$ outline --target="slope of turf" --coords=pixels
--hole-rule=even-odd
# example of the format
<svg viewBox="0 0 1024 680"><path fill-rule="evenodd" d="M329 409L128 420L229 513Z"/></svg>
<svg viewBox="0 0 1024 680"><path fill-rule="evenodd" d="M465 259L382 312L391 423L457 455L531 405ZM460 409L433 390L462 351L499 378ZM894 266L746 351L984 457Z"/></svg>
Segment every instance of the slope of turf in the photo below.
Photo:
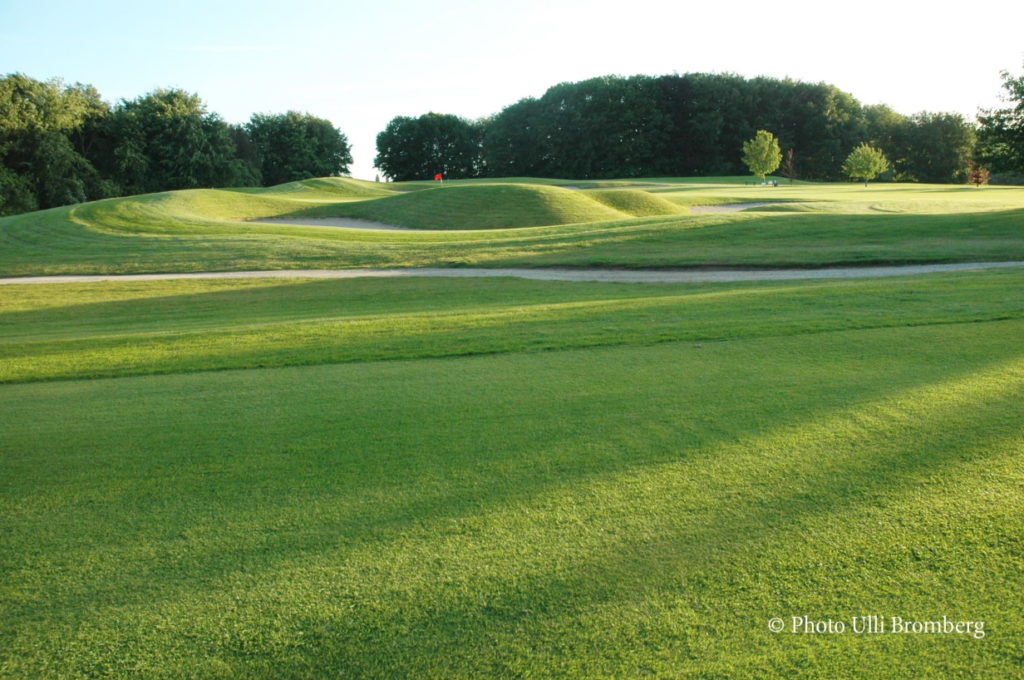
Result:
<svg viewBox="0 0 1024 680"><path fill-rule="evenodd" d="M347 677L473 678L1014 677L1020 669L1019 575L1024 565L1020 404L1024 396L1022 320L748 338L716 343L600 348L507 355L0 386L0 516L4 517L0 557L0 668L6 677L274 678ZM983 621L985 635L804 635L790 630L792 616L845 621L868 614L917 620ZM769 632L772 617L785 619L785 632Z"/></svg>
<svg viewBox="0 0 1024 680"><path fill-rule="evenodd" d="M651 193L637 189L599 189L586 192L586 196L623 213L637 217L680 214L688 212L685 207Z"/></svg>
<svg viewBox="0 0 1024 680"><path fill-rule="evenodd" d="M337 209L321 208L305 211L304 215L336 215L368 219L408 227L428 229L488 229L541 226L614 220L632 215L582 193L557 186L507 184L461 184L416 191L358 203L338 205Z"/></svg>

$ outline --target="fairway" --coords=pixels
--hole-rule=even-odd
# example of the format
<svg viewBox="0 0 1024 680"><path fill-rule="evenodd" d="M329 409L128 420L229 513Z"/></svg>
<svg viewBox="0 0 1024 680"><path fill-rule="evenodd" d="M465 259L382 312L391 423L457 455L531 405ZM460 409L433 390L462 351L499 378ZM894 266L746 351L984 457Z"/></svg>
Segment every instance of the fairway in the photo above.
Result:
<svg viewBox="0 0 1024 680"><path fill-rule="evenodd" d="M540 280L499 276L211 278L13 283L0 287L0 678L740 678L998 678L1019 676L1024 626L1019 593L1024 564L1024 344L1024 238L1024 189L995 187L799 184L765 187L734 179L573 182L566 180L380 184L331 177L263 190L195 190L104 201L0 219L0 276L398 267L561 269L604 267L639 275L696 268L1000 262L1008 266L877 278L650 282ZM387 232L248 222L257 217L361 218L417 229ZM771 203L736 213L690 213L689 205ZM865 622L880 620L887 630L864 631Z"/></svg>

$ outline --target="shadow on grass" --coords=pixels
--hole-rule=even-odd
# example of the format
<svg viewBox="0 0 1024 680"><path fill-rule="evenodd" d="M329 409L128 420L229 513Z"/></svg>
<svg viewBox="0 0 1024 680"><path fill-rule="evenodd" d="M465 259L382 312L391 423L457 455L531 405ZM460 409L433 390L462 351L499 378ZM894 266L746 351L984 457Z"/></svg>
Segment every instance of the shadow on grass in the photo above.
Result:
<svg viewBox="0 0 1024 680"><path fill-rule="evenodd" d="M65 305L0 314L0 355L7 361L0 378L9 382L354 362L635 344L646 345L683 340L712 340L817 333L845 329L969 322L1020 317L1024 312L1024 300L1017 294L1023 271L936 275L899 280L705 284L632 284L545 282L507 279L456 280L416 279L321 281L283 283L220 281L141 282L121 285L128 299L73 303L75 295L89 296L89 284L78 284Z"/></svg>
<svg viewBox="0 0 1024 680"><path fill-rule="evenodd" d="M834 345L808 339L745 344L714 355L681 354L683 348L661 348L653 355L620 349L587 356L577 352L520 361L484 359L459 369L434 361L428 383L409 387L410 371L394 365L362 370L362 382L337 383L342 395L375 384L380 392L345 417L341 430L376 423L333 460L331 440L321 443L321 451L248 472L247 450L257 440L265 447L282 438L266 436L295 414L274 412L274 404L338 381L340 375L290 373L289 386L212 415L222 419L247 410L237 428L256 427L237 448L237 467L222 471L260 490L258 511L237 504L253 495L245 487L234 489L223 506L203 482L202 467L216 461L220 451L199 451L189 463L201 465L194 479L145 502L129 501L120 512L145 515L160 507L187 527L209 523L234 529L272 525L281 528L242 545L206 545L200 554L189 554L189 544L165 539L165 555L187 553L179 565L124 562L130 582L87 582L50 600L46 606L88 628L97 599L109 607L205 600L227 585L220 581L244 565L261 584L289 578L290 570L327 550L344 563L348 551L380 552L381 590L354 595L359 603L341 618L309 619L299 603L277 605L277 612L310 635L286 658L265 657L277 678L343 669L353 675L416 675L443 658L454 671L485 673L508 668L483 667L481 630L507 640L548 621L576 630L594 604L633 595L686 561L711 561L728 570L729 556L798 530L806 519L839 514L891 495L918 478L984 453L984 435L973 440L971 454L949 439L958 425L969 426L980 409L997 415L1015 412L1020 399L1019 349L976 327L858 334ZM695 472L724 459L726 474L707 478L709 501L686 506L696 525L669 521L671 504L652 519L657 535L613 537L574 553L572 534L546 529L553 563L533 569L514 567L506 584L472 574L465 592L439 586L436 564L387 566L388 556L445 539L448 521L547 505L565 493L584 503L601 501L600 484L615 488L635 474L654 478L650 499L676 498L687 470ZM817 455L765 455L763 451L790 445L792 432L804 432ZM201 651L252 659L244 639L236 637ZM427 574L426 584L396 600L394 591L408 569ZM696 390L698 400L660 404L678 388L718 382L720 387ZM134 460L109 470L116 478L172 462ZM71 386L94 398L132 383ZM249 378L239 373L217 389L213 404ZM88 549L95 556L127 538L115 533ZM346 510L318 520L308 513L340 502ZM469 543L485 552L502 550L484 536ZM538 640L540 654L574 641ZM309 520L321 524L317 532L288 535ZM357 499L346 502L347 478L356 482ZM202 435L165 434L180 445ZM180 388L214 378L176 378ZM327 598L353 597L342 583ZM385 408L384 420L365 421L376 407ZM810 390L815 374L831 382ZM114 408L138 399L126 393ZM207 413L207 402L190 407ZM477 401L488 408L466 411ZM160 381L160 392L176 387ZM587 449L605 440L612 446ZM902 361L893 361L894 344Z"/></svg>
<svg viewBox="0 0 1024 680"><path fill-rule="evenodd" d="M296 629L313 632L315 641L300 661L275 667L275 672L298 673L306 665L324 673L342 668L356 676L382 673L427 677L516 675L515 668L541 666L570 657L584 676L608 672L607 660L586 635L589 612L615 602L641 607L654 589L684 590L693 601L701 598L701 583L680 589L677 578L693 571L744 581L735 571L737 557L761 551L777 540L801 543L802 527L828 517L839 526L860 508L884 506L918 487L923 478L953 474L960 465L984 459L991 443L1019 438L1024 429L1007 415L1015 412L1023 394L1024 377L1020 356L966 373L884 395L853 407L824 413L804 423L787 423L776 431L736 433L740 442L716 442L697 454L641 471L629 466L571 479L563 488L577 490L577 498L598 502L600 495L587 490L593 483L616 487L638 473L657 477L659 488L648 490L647 501L676 496L687 485L674 483L672 478L717 456L738 456L748 477L715 479L709 493L717 501L699 508L687 503L687 516L699 519L691 526L662 511L654 538L608 540L599 549L556 557L551 572L517 573L504 584L484 578L461 593L437 586L445 581L445 570L426 564L421 568L430 574L419 591L403 593L383 618L380 610L360 609L329 621L298 617ZM778 657L778 642L757 625L774 612L736 612L755 632L745 635L746 653L758 647L784 674L798 670ZM828 443L815 449L818 456L810 460L797 452L770 460L760 449L788 440L786 430L805 428ZM994 415L1003 427L972 438L968 449L958 440L960 428L968 429L978 414ZM966 672L973 662L936 643L932 650L953 669ZM696 628L682 639L672 638L682 653L703 634ZM865 653L883 667L892 645ZM553 492L552 488L533 488L528 491L537 501ZM725 648L719 657L702 660L711 664L735 660ZM612 660L612 673L636 674L636 666L617 667ZM389 587L400 589L402 569L398 568ZM532 631L545 631L531 643L522 642ZM887 596L898 611L899 592ZM1004 668L1013 667L1014 659L1003 656ZM992 649L987 655L999 657L1006 649ZM564 637L550 638L551 631L561 631ZM387 599L387 586L376 595ZM722 626L721 619L705 623Z"/></svg>

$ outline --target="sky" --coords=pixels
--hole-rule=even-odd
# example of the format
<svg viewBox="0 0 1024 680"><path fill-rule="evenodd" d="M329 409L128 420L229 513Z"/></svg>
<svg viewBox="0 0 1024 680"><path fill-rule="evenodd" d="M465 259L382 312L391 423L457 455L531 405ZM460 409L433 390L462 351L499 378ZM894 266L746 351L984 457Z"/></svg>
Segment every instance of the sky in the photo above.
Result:
<svg viewBox="0 0 1024 680"><path fill-rule="evenodd" d="M307 112L332 121L352 143L352 176L373 180L376 136L395 115L417 116L432 111L473 119L490 115L527 96L539 97L551 85L605 75L724 73L832 83L865 104L886 104L905 115L924 110L957 112L973 119L979 108L998 107L1003 69L1019 76L1024 69L1024 1L967 2L872 0L839 4L793 0L777 2L738 0L698 3L658 0L493 2L477 0L359 2L310 0L300 3L227 0L123 1L0 0L0 74L19 72L37 79L93 84L108 102L136 98L157 88L180 88L197 94L228 122L243 123L254 113Z"/></svg>

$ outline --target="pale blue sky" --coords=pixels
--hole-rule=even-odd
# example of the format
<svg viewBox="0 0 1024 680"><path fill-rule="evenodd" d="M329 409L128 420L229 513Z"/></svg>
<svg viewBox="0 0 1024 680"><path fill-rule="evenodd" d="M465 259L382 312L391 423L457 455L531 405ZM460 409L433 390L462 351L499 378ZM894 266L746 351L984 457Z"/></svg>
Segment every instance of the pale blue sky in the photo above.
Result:
<svg viewBox="0 0 1024 680"><path fill-rule="evenodd" d="M831 82L866 104L886 103L901 112L956 111L973 117L978 107L996 105L1002 68L1018 74L1024 69L1024 2L957 3L871 0L850 3L721 1L701 4L661 0L488 2L481 0L358 2L313 0L295 4L262 1L90 2L0 0L0 73L21 72L38 79L56 78L94 84L109 102L138 96L158 87L178 87L197 93L229 122L244 122L252 112L306 111L333 121L353 143L353 175L372 179L375 136L394 115L418 115L431 110L474 118L493 113L525 96L538 96L553 84L609 74L723 72Z"/></svg>

